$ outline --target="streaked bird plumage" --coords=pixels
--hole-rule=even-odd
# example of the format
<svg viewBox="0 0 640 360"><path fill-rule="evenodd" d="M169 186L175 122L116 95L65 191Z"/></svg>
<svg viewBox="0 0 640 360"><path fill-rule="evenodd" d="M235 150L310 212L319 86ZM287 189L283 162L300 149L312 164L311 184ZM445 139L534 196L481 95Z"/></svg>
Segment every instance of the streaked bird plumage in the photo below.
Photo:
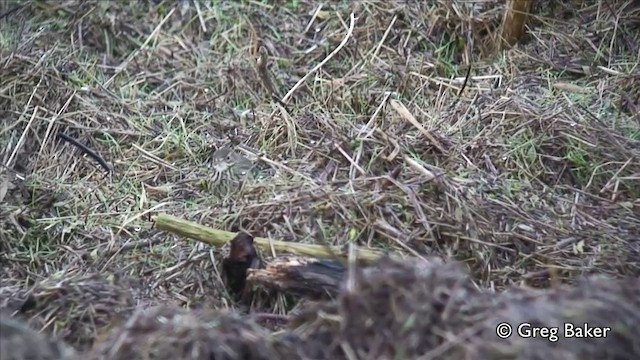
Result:
<svg viewBox="0 0 640 360"><path fill-rule="evenodd" d="M212 171L213 169L212 180L213 184L218 193L223 195L227 194L239 186L247 178L251 178L251 171L253 166L252 162L243 156L235 152L230 147L223 147L214 152L212 156Z"/></svg>

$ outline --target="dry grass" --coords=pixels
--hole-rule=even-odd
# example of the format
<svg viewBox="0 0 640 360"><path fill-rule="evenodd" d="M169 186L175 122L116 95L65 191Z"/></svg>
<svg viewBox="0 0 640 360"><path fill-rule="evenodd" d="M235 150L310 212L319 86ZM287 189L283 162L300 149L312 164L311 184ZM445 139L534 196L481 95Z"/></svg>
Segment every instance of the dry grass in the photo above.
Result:
<svg viewBox="0 0 640 360"><path fill-rule="evenodd" d="M70 359L77 354L72 350L61 342L39 333L22 322L17 321L9 316L0 313L0 358L8 360L21 359L59 359L66 358Z"/></svg>
<svg viewBox="0 0 640 360"><path fill-rule="evenodd" d="M376 250L418 256L441 256L467 264L477 285L497 290L519 283L544 288L555 282L571 283L582 275L594 273L620 278L640 275L640 134L639 8L632 2L538 2L530 17L528 33L515 48L495 54L490 52L502 16L503 2L430 1L407 5L403 2L331 2L330 6L308 1L166 2L8 1L0 3L0 13L21 6L0 21L0 257L3 268L0 289L27 289L68 272L75 278L99 272L112 283L126 278L136 302L213 309L233 308L218 276L221 250L198 245L153 229L149 216L162 212L224 230L243 228L255 236L305 243L356 244ZM209 158L214 148L237 143L259 156L265 179L246 184L231 196L219 197L210 184ZM333 51L348 34L351 12L357 18L346 45L296 89L284 108L274 101L254 59L259 44L269 55L267 67L276 92L283 96ZM56 136L62 131L101 155L114 170L107 175L96 162ZM47 315L59 323L48 328L63 336L77 318L62 310ZM271 311L284 314L291 306L280 302ZM472 73L464 91L459 95L469 65ZM75 345L81 351L91 346L90 340ZM86 334L99 331L88 321Z"/></svg>
<svg viewBox="0 0 640 360"><path fill-rule="evenodd" d="M124 279L106 279L101 275L89 273L83 274L67 271L52 276L38 283L27 291L18 285L1 288L0 295L9 300L7 304L3 304L3 309L16 313L21 317L27 320L31 319L31 325L39 329L46 328L57 335L60 339L77 348L86 348L92 345L96 337L111 327L119 323L130 314L134 306L131 293Z"/></svg>
<svg viewBox="0 0 640 360"><path fill-rule="evenodd" d="M112 332L106 340L96 348L95 359L124 359L162 358L187 359L191 358L206 359L271 359L281 358L270 341L265 341L269 335L256 324L245 320L235 314L222 314L216 315L202 311L193 311L167 306L161 306L148 309L140 309L119 329Z"/></svg>
<svg viewBox="0 0 640 360"><path fill-rule="evenodd" d="M545 359L632 359L638 356L639 350L633 337L640 332L639 279L612 280L593 278L582 281L571 287L560 286L549 290L514 289L497 295L477 287L459 264L390 261L385 259L379 263L381 269L365 270L354 275L353 287L345 287L336 301L309 308L293 318L294 330L310 358L319 359ZM608 336L597 338L564 338L566 323L577 325L588 324L592 327L610 328ZM516 335L519 324L529 324L533 327L556 328L555 338L545 335L527 338ZM505 339L496 336L497 326L503 323L510 324L513 333Z"/></svg>

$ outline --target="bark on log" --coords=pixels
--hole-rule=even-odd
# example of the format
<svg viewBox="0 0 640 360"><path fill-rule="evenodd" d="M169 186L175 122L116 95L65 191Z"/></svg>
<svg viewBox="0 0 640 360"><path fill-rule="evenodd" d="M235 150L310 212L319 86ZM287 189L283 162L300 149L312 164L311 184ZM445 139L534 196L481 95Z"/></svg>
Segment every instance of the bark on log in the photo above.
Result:
<svg viewBox="0 0 640 360"><path fill-rule="evenodd" d="M346 268L340 262L333 260L325 260L288 256L276 258L261 269L248 269L247 282L252 285L257 285L268 290L274 290L314 300L328 299L333 298L338 294L342 280L346 272Z"/></svg>

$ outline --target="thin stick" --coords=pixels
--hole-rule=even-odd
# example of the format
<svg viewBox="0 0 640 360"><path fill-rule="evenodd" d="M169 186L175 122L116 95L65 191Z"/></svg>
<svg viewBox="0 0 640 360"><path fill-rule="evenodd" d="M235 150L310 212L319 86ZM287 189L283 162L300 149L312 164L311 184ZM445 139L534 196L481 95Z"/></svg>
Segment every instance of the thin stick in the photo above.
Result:
<svg viewBox="0 0 640 360"><path fill-rule="evenodd" d="M282 100L283 103L287 104L290 99L295 91L302 86L302 85L310 76L318 71L323 66L344 47L352 35L355 24L356 19L354 13L350 13L350 24L347 33L341 43L322 61L300 79L287 93Z"/></svg>
<svg viewBox="0 0 640 360"><path fill-rule="evenodd" d="M112 170L108 163L95 151L89 148L85 145L81 143L77 140L63 133L57 133L57 137L67 142L81 150L85 154L89 156L95 160L107 173L110 173Z"/></svg>

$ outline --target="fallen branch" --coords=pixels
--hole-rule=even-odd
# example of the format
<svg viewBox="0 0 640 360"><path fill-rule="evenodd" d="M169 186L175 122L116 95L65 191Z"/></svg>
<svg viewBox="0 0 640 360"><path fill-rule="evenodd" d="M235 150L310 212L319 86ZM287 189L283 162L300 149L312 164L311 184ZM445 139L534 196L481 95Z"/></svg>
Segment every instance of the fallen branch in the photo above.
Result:
<svg viewBox="0 0 640 360"><path fill-rule="evenodd" d="M346 269L340 262L329 260L323 260L295 257L279 257L267 263L264 269L248 269L246 281L253 285L258 285L263 288L277 291L315 300L334 298L338 294Z"/></svg>
<svg viewBox="0 0 640 360"><path fill-rule="evenodd" d="M496 40L500 41L500 48L505 49L509 48L516 44L524 35L526 31L526 23L534 1L528 0L509 0L505 9L501 29L501 36Z"/></svg>
<svg viewBox="0 0 640 360"><path fill-rule="evenodd" d="M153 218L157 229L185 237L217 247L222 247L236 236L236 233L210 228L199 224L181 219L165 214L159 214ZM276 252L285 253L322 259L333 259L337 256L347 259L347 251L341 247L310 244L302 244L264 238L256 237L254 241L255 246L264 252L270 252L272 248ZM356 248L357 259L361 261L368 262L374 261L380 258L384 254L372 250Z"/></svg>

